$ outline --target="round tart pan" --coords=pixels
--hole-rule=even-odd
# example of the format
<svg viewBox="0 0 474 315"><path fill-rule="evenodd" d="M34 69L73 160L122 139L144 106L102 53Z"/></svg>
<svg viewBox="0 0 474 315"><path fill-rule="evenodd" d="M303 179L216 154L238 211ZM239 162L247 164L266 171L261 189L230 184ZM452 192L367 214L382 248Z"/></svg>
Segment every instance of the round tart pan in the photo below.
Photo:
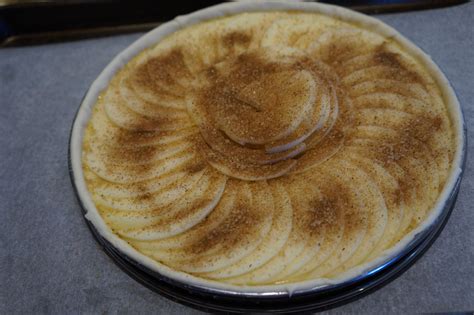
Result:
<svg viewBox="0 0 474 315"><path fill-rule="evenodd" d="M466 152L466 131L462 113L459 112L459 137L463 140L460 144L457 165L459 169L452 178L450 189L446 194L437 216L395 254L388 257L380 263L346 280L333 284L318 286L304 290L298 290L291 294L281 290L258 292L235 291L179 281L171 276L165 275L142 264L122 252L101 235L91 221L85 220L94 236L103 249L119 267L136 280L156 292L175 301L204 311L245 312L295 312L318 311L338 306L359 298L381 287L394 279L410 267L416 260L420 258L440 234L450 216L456 200L462 176L465 168ZM84 213L88 212L84 200L84 191L80 161L80 146L82 142L78 143L77 132L85 126L84 115L81 111L83 101L73 122L69 146L69 171L76 195ZM297 9L299 5L314 5L308 4L272 3L273 8L281 8L285 10ZM227 4L219 6L221 9L253 7L251 3ZM105 76L112 74L110 65L105 71ZM122 55L118 60L123 64L128 60ZM92 86L84 99L90 98L91 91ZM215 7L200 12L209 13ZM180 16L181 21L186 19ZM192 17L197 18L195 13ZM241 10L234 13L246 11Z"/></svg>

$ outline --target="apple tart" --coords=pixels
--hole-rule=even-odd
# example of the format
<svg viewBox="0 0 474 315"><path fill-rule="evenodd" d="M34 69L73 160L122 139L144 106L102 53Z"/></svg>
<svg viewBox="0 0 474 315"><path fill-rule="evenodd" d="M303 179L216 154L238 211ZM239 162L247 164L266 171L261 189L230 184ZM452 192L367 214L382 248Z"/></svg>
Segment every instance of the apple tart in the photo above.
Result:
<svg viewBox="0 0 474 315"><path fill-rule="evenodd" d="M82 164L88 190L101 217L114 233L137 251L161 265L198 278L234 285L256 286L335 277L380 256L423 222L437 201L451 171L456 148L456 135L446 99L437 82L423 64L397 41L360 25L319 13L289 12L253 12L236 14L199 23L174 32L150 48L144 50L120 69L99 96L84 134Z"/></svg>

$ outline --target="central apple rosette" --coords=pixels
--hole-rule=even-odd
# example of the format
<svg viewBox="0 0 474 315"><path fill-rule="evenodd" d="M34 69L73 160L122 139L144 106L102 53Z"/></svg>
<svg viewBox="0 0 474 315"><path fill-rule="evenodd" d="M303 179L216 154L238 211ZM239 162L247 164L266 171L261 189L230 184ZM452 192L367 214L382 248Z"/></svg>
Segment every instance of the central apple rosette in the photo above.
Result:
<svg viewBox="0 0 474 315"><path fill-rule="evenodd" d="M302 54L289 51L285 55L267 52L250 52L230 57L202 71L196 78L195 91L187 99L188 112L200 130L199 150L205 157L206 161L219 171L231 177L246 180L261 180L275 178L291 172L301 172L318 164L332 156L342 146L343 136L343 126L347 127L347 110L348 102L338 87L338 79L324 63L310 59Z"/></svg>

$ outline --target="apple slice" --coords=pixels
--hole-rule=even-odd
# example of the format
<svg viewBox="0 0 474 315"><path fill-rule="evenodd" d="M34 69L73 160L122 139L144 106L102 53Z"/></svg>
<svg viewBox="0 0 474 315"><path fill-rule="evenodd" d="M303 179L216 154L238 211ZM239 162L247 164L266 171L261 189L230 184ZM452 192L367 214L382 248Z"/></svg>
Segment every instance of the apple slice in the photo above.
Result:
<svg viewBox="0 0 474 315"><path fill-rule="evenodd" d="M272 283L275 278L284 270L287 265L302 253L308 240L305 236L300 233L298 228L295 226L295 222L299 217L299 212L295 212L289 196L285 188L279 184L275 183L275 192L278 192L278 197L284 202L280 205L286 208L286 211L291 211L292 217L288 224L291 223L291 229L287 239L284 245L278 253L273 256L268 262L254 270L240 276L226 279L227 282L238 284L250 284L254 285ZM275 200L278 200L275 193Z"/></svg>
<svg viewBox="0 0 474 315"><path fill-rule="evenodd" d="M83 158L84 164L88 166L90 170L103 179L114 183L125 184L135 183L148 180L159 177L171 171L187 164L194 159L200 158L195 152L186 152L169 157L158 163L152 163L144 165L134 165L112 164L108 164L102 161L91 158L89 154L85 153Z"/></svg>
<svg viewBox="0 0 474 315"><path fill-rule="evenodd" d="M201 170L185 178L188 180L181 182L176 182L162 188L162 190L152 193L144 193L137 196L120 198L116 198L98 194L94 194L94 201L100 206L120 211L124 211L128 212L133 211L150 211L165 207L197 186L207 184ZM141 182L135 185L141 187Z"/></svg>
<svg viewBox="0 0 474 315"><path fill-rule="evenodd" d="M163 252L168 252L176 250L180 251L180 248L188 248L194 244L197 239L202 239L208 232L218 228L231 212L236 201L237 185L235 184L235 180L229 179L226 184L226 187L219 202L210 214L191 229L174 236L162 239L150 241L144 241L134 240L133 243L136 247L149 253Z"/></svg>
<svg viewBox="0 0 474 315"><path fill-rule="evenodd" d="M365 235L357 249L345 262L336 269L331 272L331 276L335 276L363 262L366 257L375 249L380 242L385 232L387 225L388 210L384 199L382 193L376 183L363 171L352 163L345 160L339 160L339 164L346 174L351 174L345 178L350 178L351 184L364 188L360 195L367 213L367 227Z"/></svg>
<svg viewBox="0 0 474 315"><path fill-rule="evenodd" d="M132 184L118 184L106 181L102 179L91 171L86 167L84 170L85 177L92 187L94 187L94 192L99 196L115 198L125 198L136 197L157 192L170 185L181 180L185 180L185 178L188 174L187 172L180 170L174 170L160 177L147 181L141 182L140 185ZM198 172L202 175L203 170Z"/></svg>
<svg viewBox="0 0 474 315"><path fill-rule="evenodd" d="M373 93L386 92L392 92L408 97L412 97L424 102L430 103L430 95L426 91L421 84L417 83L406 83L391 79L378 79L376 78L370 81L367 81L354 85L350 88L349 93L351 97L355 98L359 96Z"/></svg>
<svg viewBox="0 0 474 315"><path fill-rule="evenodd" d="M343 155L350 160L355 165L367 173L376 184L382 193L387 207L387 222L385 231L380 241L374 249L367 260L374 258L383 250L387 248L393 241L401 226L405 210L405 204L403 200L400 196L400 187L397 181L382 165L371 159L363 157L354 152L349 151Z"/></svg>
<svg viewBox="0 0 474 315"><path fill-rule="evenodd" d="M338 106L331 103L338 100L330 95L333 90L324 86L322 82L319 82L317 91L316 101L311 110L311 113L303 121L293 133L282 139L266 144L265 147L267 152L272 153L280 152L288 150L300 144L311 136L313 133L322 128L329 118L330 116L332 107L337 107Z"/></svg>
<svg viewBox="0 0 474 315"><path fill-rule="evenodd" d="M179 109L185 107L182 91L176 91L172 93L165 90L160 86L151 86L150 84L139 82L143 79L133 73L124 77L120 86L121 89L128 89L130 94L135 95L139 98L150 103L156 104L162 107L176 108Z"/></svg>
<svg viewBox="0 0 474 315"><path fill-rule="evenodd" d="M148 216L148 221L146 225L126 229L118 230L119 234L131 240L151 240L167 238L180 234L192 228L204 219L216 206L220 199L225 188L227 177L213 171L209 175L209 183L206 185L200 181L200 185L183 196L174 198L175 202L166 206L166 211L159 211L163 214L156 216ZM141 214L146 216L149 214Z"/></svg>
<svg viewBox="0 0 474 315"><path fill-rule="evenodd" d="M225 157L244 163L260 165L273 164L285 160L290 159L303 151L306 148L304 144L297 145L290 150L276 154L267 153L261 148L251 148L243 146L233 141L215 127L216 124L214 120L205 109L197 105L196 99L189 98L187 104L188 112L195 123L199 126L200 134L211 150Z"/></svg>
<svg viewBox="0 0 474 315"><path fill-rule="evenodd" d="M159 52L156 49L153 54L149 53L147 57L142 60L138 60L135 64L132 72L129 77L131 81L130 82L134 87L138 87L142 90L146 90L151 92L164 93L178 96L181 95L188 83L193 77L185 61L185 55L180 47L171 49L165 49Z"/></svg>
<svg viewBox="0 0 474 315"><path fill-rule="evenodd" d="M396 93L390 92L378 92L369 94L362 95L357 97L353 99L354 108L383 108L392 109L409 113L414 115L418 115L423 114L430 111L431 106L428 104L415 98L411 97L404 96Z"/></svg>
<svg viewBox="0 0 474 315"><path fill-rule="evenodd" d="M227 241L231 241L236 237L233 230L241 227L245 218L251 209L252 201L252 191L247 183L239 181L233 181L232 185L234 197L232 204L227 204L232 206L225 218L221 222L221 224L212 229L201 230L201 234L195 235L199 237L190 240L189 244L183 244L177 247L164 248L163 250L151 251L144 252L157 260L162 261L178 270L182 270L181 264L191 268L194 262L200 264L201 258L205 260L214 255L218 255L223 249L223 243ZM150 248L156 248L153 244Z"/></svg>
<svg viewBox="0 0 474 315"><path fill-rule="evenodd" d="M302 173L314 168L328 160L338 153L343 146L344 142L344 135L336 129L333 129L326 137L312 149L306 151L304 155L299 158L295 167L291 171L292 174Z"/></svg>
<svg viewBox="0 0 474 315"><path fill-rule="evenodd" d="M324 261L320 261L317 256L316 259L319 264L304 277L315 278L323 277L342 265L352 257L363 242L366 235L369 224L371 209L367 209L365 201L363 198L364 192L361 187L350 181L350 179L354 174L354 169L350 169L343 165L333 159L324 166L331 170L331 175L335 180L339 182L341 192L345 192L342 196L351 200L349 203L354 206L344 210L344 231L341 239L332 246L331 254ZM313 267L314 263L308 263Z"/></svg>
<svg viewBox="0 0 474 315"><path fill-rule="evenodd" d="M426 159L418 159L410 155L404 155L399 158L393 159L393 147L390 143L386 144L382 144L378 141L370 139L355 139L349 142L349 145L359 147L360 152L365 156L374 158L381 161L386 164L396 162L403 170L405 175L398 180L401 186L403 191L408 191L413 190L415 193L415 197L408 200L407 206L412 212L412 221L415 225L424 218L426 211L430 208L437 198L439 186L439 174L428 170L437 169L427 165L427 163L435 163L429 159L429 155L426 155ZM407 232L405 232L399 234L403 235Z"/></svg>
<svg viewBox="0 0 474 315"><path fill-rule="evenodd" d="M237 159L227 157L213 150L202 140L198 145L198 149L205 158L205 160L220 172L234 178L249 181L259 181L279 177L289 172L296 164L296 160L290 159L268 165L248 164L243 163Z"/></svg>
<svg viewBox="0 0 474 315"><path fill-rule="evenodd" d="M344 232L349 226L346 220L347 204L351 202L351 195L346 187L340 181L331 176L332 168L318 167L311 171L293 176L301 180L303 187L313 186L320 192L317 194L306 192L303 196L308 200L301 204L303 210L310 214L304 230L309 230L315 237L312 238L318 242L309 246L286 268L286 272L279 277L286 276L286 281L299 281L304 278L304 275L318 267L331 256L338 247L343 238ZM293 198L301 198L297 191L298 186L294 186L294 191ZM311 183L311 185L305 185L305 183Z"/></svg>
<svg viewBox="0 0 474 315"><path fill-rule="evenodd" d="M211 115L216 121L218 127L230 138L241 145L250 144L264 144L284 137L295 131L304 119L310 112L315 101L316 84L310 72L302 70L300 71L281 71L273 73L264 73L255 80L247 84L238 90L214 94L217 98L204 100L209 109ZM247 71L241 68L242 72ZM233 80L232 76L229 80Z"/></svg>
<svg viewBox="0 0 474 315"><path fill-rule="evenodd" d="M327 220L333 220L335 211L329 203L325 204L322 203L323 198L320 190L312 177L308 174L307 176L303 175L297 179L293 177L286 186L286 189L291 198L292 205L295 213L295 221L292 233L298 235L298 239L302 240L305 245L303 251L287 264L284 267L280 272L271 279L272 282L284 281L290 276L301 269L304 266L314 257L319 254L320 249L325 237L327 224Z"/></svg>
<svg viewBox="0 0 474 315"><path fill-rule="evenodd" d="M117 101L116 92L109 90L104 96L104 105L107 116L113 123L122 128L133 131L155 131L178 130L192 126L192 122L187 116L181 116L178 118L170 116L162 116L159 118L151 118L138 114L124 106L124 105Z"/></svg>
<svg viewBox="0 0 474 315"><path fill-rule="evenodd" d="M120 128L111 122L107 116L103 104L99 104L94 110L94 114L91 119L90 125L86 130L86 135L94 139L93 141L124 147L137 147L144 146L165 144L170 142L177 141L199 132L197 128L193 126L179 130L161 131L132 131Z"/></svg>
<svg viewBox="0 0 474 315"><path fill-rule="evenodd" d="M292 227L292 214L290 201L283 187L276 183L270 187L272 194L266 198L273 199L274 215L271 229L256 249L247 256L243 258L236 263L222 269L207 273L199 274L204 277L215 279L234 277L247 274L247 273L260 267L270 260L281 250L288 240L289 235Z"/></svg>
<svg viewBox="0 0 474 315"><path fill-rule="evenodd" d="M143 165L156 162L177 154L184 152L188 152L194 146L193 142L188 139L182 139L184 140L173 142L168 144L156 146L146 146L127 148L123 148L119 146L111 146L106 143L100 143L93 141L90 142L87 150L91 159L98 159L113 164Z"/></svg>
<svg viewBox="0 0 474 315"><path fill-rule="evenodd" d="M321 34L307 49L308 54L327 63L334 64L337 71L344 68L340 66L344 61L352 58L356 56L365 54L372 51L374 46L375 47L385 42L382 36L346 27L333 27Z"/></svg>
<svg viewBox="0 0 474 315"><path fill-rule="evenodd" d="M219 240L219 250L215 252L178 262L179 269L187 272L198 273L206 273L229 267L247 256L257 248L262 242L271 229L274 214L273 201L267 196L271 193L269 189L268 184L262 181L262 182L247 184L250 189L250 200L244 202L239 205L239 201L245 199L237 197L237 209L218 229L209 234L207 239L211 237ZM206 246L208 250L213 248Z"/></svg>
<svg viewBox="0 0 474 315"><path fill-rule="evenodd" d="M123 78L121 81L121 87L119 90L120 95L115 97L120 97L123 105L127 106L130 109L137 113L150 118L155 119L159 119L163 117L174 117L179 118L183 116L187 116L186 110L187 109L179 106L173 107L168 107L162 106L156 103L157 102L152 103L142 99L136 94L131 91L123 82Z"/></svg>
<svg viewBox="0 0 474 315"><path fill-rule="evenodd" d="M262 40L262 46L274 48L276 46L288 46L303 50L309 47L320 34L324 32L325 28L330 25L335 25L334 21L322 15L315 16L310 14L306 15L300 15L287 18L280 18L276 20L268 27Z"/></svg>
<svg viewBox="0 0 474 315"><path fill-rule="evenodd" d="M187 247L157 253L153 253L153 257L159 257L164 260L170 265L179 270L195 273L209 272L226 267L238 261L247 255L259 245L264 237L269 231L271 227L273 210L271 202L265 198L265 194L268 193L267 183L262 182L250 184L240 181L235 183L239 187L236 201L231 212L223 222L216 229L209 231L199 239L194 240L194 242Z"/></svg>

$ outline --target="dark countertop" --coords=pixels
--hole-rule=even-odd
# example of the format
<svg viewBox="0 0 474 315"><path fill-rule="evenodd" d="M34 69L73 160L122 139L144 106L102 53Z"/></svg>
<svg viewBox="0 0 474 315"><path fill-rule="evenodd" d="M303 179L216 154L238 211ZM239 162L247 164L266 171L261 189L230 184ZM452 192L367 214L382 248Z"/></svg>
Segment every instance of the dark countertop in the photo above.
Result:
<svg viewBox="0 0 474 315"><path fill-rule="evenodd" d="M69 132L74 115L84 94L94 79L112 58L142 34L126 35L65 43L28 47L0 49L0 296L0 313L51 313L55 314L76 313L155 313L178 314L198 312L168 300L150 291L127 276L105 254L93 238L84 221L70 182L67 165L67 153ZM336 313L386 313L461 311L474 310L474 235L473 188L474 184L473 163L474 150L471 145L468 149L467 168L457 203L450 220L434 245L414 266L396 280L372 294L355 302L330 311ZM426 51L443 70L455 89L463 107L468 128L474 124L474 3L449 8L378 16L382 20L394 27ZM469 128L468 138L472 139L474 128Z"/></svg>

